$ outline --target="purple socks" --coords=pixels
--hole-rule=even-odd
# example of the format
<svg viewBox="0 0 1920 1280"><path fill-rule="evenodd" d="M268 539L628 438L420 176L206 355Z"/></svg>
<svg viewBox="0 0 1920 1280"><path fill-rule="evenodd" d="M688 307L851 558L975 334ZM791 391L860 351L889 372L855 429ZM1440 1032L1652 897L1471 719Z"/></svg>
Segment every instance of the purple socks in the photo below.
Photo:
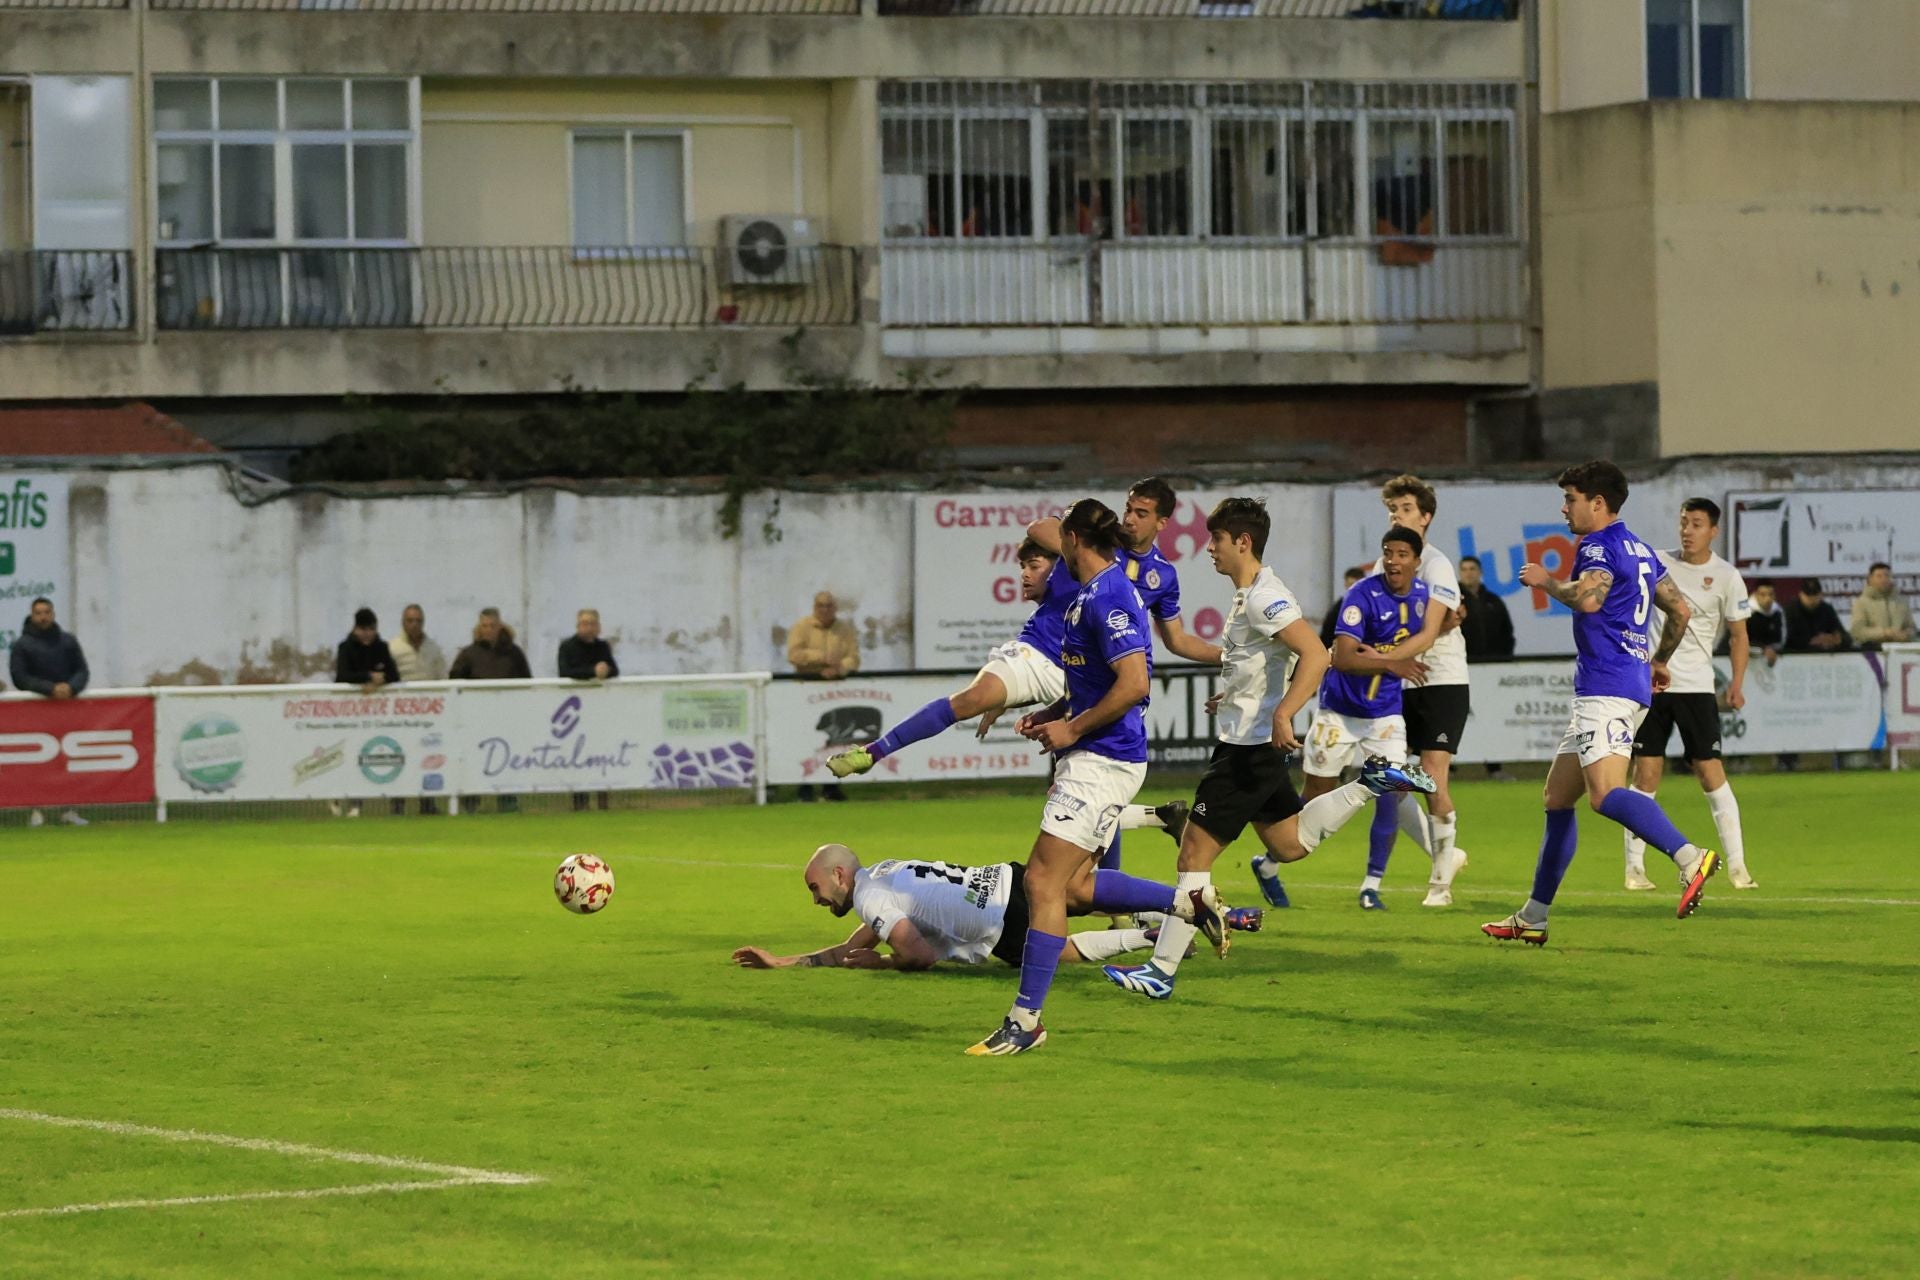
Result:
<svg viewBox="0 0 1920 1280"><path fill-rule="evenodd" d="M1101 869L1094 872L1093 910L1114 913L1151 911L1172 912L1176 890L1171 886L1123 874L1117 871Z"/></svg>
<svg viewBox="0 0 1920 1280"><path fill-rule="evenodd" d="M1393 846L1398 833L1398 794L1376 797L1375 811L1369 830L1369 854L1366 873L1371 877L1384 877Z"/></svg>
<svg viewBox="0 0 1920 1280"><path fill-rule="evenodd" d="M883 735L867 748L874 760L882 759L908 745L934 736L951 727L956 721L950 699L941 698L927 704Z"/></svg>
<svg viewBox="0 0 1920 1280"><path fill-rule="evenodd" d="M1531 896L1541 904L1551 904L1576 851L1577 839L1576 811L1571 809L1545 811L1546 825Z"/></svg>
<svg viewBox="0 0 1920 1280"><path fill-rule="evenodd" d="M1598 807L1598 812L1624 827L1633 834L1671 857L1690 842L1674 825L1653 797L1620 786L1607 794Z"/></svg>
<svg viewBox="0 0 1920 1280"><path fill-rule="evenodd" d="M1121 831L1116 827L1112 840L1107 850L1099 862L1098 867L1102 870L1118 872L1121 866Z"/></svg>
<svg viewBox="0 0 1920 1280"><path fill-rule="evenodd" d="M1037 929L1029 929L1024 946L1018 992L1015 1003L1019 1007L1039 1012L1042 1008L1054 977L1066 940L1064 935L1045 933Z"/></svg>

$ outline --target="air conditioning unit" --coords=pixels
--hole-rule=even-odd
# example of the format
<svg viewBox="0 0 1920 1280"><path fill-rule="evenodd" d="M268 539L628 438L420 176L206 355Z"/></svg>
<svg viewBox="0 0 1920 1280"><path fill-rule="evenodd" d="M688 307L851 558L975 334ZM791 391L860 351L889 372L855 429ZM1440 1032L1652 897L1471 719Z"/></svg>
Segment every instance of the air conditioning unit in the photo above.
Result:
<svg viewBox="0 0 1920 1280"><path fill-rule="evenodd" d="M805 217L773 215L732 215L721 218L721 269L725 283L737 287L775 287L808 285L822 274L817 222Z"/></svg>

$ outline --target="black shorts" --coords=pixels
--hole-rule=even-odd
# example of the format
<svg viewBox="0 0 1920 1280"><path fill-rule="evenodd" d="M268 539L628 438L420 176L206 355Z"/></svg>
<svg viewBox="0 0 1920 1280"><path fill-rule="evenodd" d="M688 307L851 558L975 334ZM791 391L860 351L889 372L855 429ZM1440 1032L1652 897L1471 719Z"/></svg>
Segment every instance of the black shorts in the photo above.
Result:
<svg viewBox="0 0 1920 1280"><path fill-rule="evenodd" d="M1678 727L1686 760L1692 761L1718 760L1722 756L1720 714L1716 695L1704 692L1686 693L1661 692L1655 695L1634 739L1632 754L1635 758L1647 757L1664 758L1673 728Z"/></svg>
<svg viewBox="0 0 1920 1280"><path fill-rule="evenodd" d="M1024 946L1029 926L1029 908L1024 886L1024 863L1011 863L1012 875L1002 931L999 938L991 950L991 954L1012 966L1019 967L1023 961Z"/></svg>
<svg viewBox="0 0 1920 1280"><path fill-rule="evenodd" d="M1236 839L1250 822L1264 825L1285 820L1299 813L1303 807L1288 767L1288 756L1267 744L1241 745L1218 743L1197 789L1189 818L1224 846Z"/></svg>
<svg viewBox="0 0 1920 1280"><path fill-rule="evenodd" d="M1458 752L1470 712L1470 689L1466 684L1404 688L1402 697L1408 749L1415 756L1424 751L1441 751L1452 755Z"/></svg>

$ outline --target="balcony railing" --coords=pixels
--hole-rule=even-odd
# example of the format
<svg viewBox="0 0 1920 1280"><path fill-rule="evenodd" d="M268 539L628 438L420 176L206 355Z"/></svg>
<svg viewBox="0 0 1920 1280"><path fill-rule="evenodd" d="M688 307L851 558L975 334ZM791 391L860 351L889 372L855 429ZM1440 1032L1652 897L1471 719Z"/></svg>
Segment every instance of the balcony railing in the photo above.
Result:
<svg viewBox="0 0 1920 1280"><path fill-rule="evenodd" d="M849 246L789 248L767 256L709 247L634 248L518 247L162 249L157 254L157 321L162 329L587 328L799 327L853 324L859 319L860 253Z"/></svg>
<svg viewBox="0 0 1920 1280"><path fill-rule="evenodd" d="M125 9L130 7L129 0L0 0L0 11L12 9Z"/></svg>
<svg viewBox="0 0 1920 1280"><path fill-rule="evenodd" d="M1473 324L1517 324L1526 318L1525 249L1518 240L1148 240L1093 242L1083 238L1040 242L888 244L881 252L881 323L898 328L1104 327Z"/></svg>
<svg viewBox="0 0 1920 1280"><path fill-rule="evenodd" d="M1518 0L878 0L879 13L894 16L1116 17L1129 18L1339 18L1438 19L1511 19L1517 16Z"/></svg>
<svg viewBox="0 0 1920 1280"><path fill-rule="evenodd" d="M0 252L0 334L16 335L55 331L115 331L131 329L133 318L132 256L128 251L22 250Z"/></svg>
<svg viewBox="0 0 1920 1280"><path fill-rule="evenodd" d="M225 10L229 11L326 12L587 13L640 14L858 15L861 0L146 0L149 7L156 10ZM1 8L12 0L0 0Z"/></svg>

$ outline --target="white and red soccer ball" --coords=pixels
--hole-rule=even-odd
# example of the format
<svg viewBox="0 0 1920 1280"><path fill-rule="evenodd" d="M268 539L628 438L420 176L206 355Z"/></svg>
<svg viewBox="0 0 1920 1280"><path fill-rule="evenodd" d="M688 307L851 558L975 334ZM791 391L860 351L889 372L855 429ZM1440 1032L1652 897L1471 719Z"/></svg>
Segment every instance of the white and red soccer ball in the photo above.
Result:
<svg viewBox="0 0 1920 1280"><path fill-rule="evenodd" d="M583 915L597 912L606 906L614 891L615 881L610 867L598 857L590 854L572 854L564 860L555 874L554 889L559 903L570 911Z"/></svg>

